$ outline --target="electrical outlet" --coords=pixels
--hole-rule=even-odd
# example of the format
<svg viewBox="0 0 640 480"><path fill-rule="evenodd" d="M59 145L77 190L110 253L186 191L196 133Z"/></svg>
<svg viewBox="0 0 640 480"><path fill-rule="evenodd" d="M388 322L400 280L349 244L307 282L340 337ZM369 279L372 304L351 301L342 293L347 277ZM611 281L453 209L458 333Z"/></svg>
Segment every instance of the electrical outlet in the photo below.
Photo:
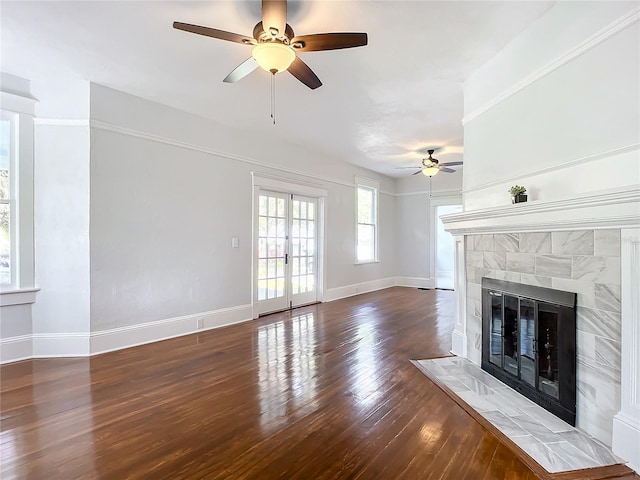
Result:
<svg viewBox="0 0 640 480"><path fill-rule="evenodd" d="M204 320L203 318L199 318L197 321L197 328L199 329L203 329L204 327Z"/></svg>

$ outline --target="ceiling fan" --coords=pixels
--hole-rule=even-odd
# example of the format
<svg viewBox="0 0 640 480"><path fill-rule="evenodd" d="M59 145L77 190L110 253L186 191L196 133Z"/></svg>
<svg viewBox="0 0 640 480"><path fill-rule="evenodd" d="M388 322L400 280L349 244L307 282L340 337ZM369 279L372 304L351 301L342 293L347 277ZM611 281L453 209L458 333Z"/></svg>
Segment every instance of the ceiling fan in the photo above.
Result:
<svg viewBox="0 0 640 480"><path fill-rule="evenodd" d="M395 167L398 169L404 169L408 168L417 169L419 170L412 174L415 175L422 173L426 176L432 177L441 171L447 173L454 173L455 170L447 167L463 165L462 161L444 163L440 163L438 159L433 158L432 156L436 149L430 149L427 151L430 157L422 159L422 165L418 167Z"/></svg>
<svg viewBox="0 0 640 480"><path fill-rule="evenodd" d="M314 72L297 56L297 52L305 52L342 49L368 45L367 33L324 33L296 36L291 26L287 22L287 0L262 0L262 20L255 25L252 37L201 26L178 22L173 23L174 28L188 32L252 46L252 56L233 70L223 81L229 83L234 83L245 77L259 66L274 75L287 70L300 81L311 89L319 88L323 84Z"/></svg>

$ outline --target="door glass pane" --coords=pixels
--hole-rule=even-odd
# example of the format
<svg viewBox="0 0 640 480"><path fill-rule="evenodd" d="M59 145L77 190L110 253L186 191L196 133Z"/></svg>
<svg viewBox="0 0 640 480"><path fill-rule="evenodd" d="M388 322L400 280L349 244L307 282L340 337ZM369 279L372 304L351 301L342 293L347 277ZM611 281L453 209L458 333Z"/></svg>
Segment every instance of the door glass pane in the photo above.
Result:
<svg viewBox="0 0 640 480"><path fill-rule="evenodd" d="M557 334L558 314L553 307L540 302L539 304L538 319L537 346L539 353L538 370L539 390L555 398L559 398L557 340Z"/></svg>
<svg viewBox="0 0 640 480"><path fill-rule="evenodd" d="M267 297L267 280L258 280L258 300L265 300Z"/></svg>
<svg viewBox="0 0 640 480"><path fill-rule="evenodd" d="M498 367L502 367L502 303L503 299L502 294L495 292L490 292L491 296L491 323L489 344L490 362Z"/></svg>
<svg viewBox="0 0 640 480"><path fill-rule="evenodd" d="M535 305L532 300L524 299L520 299L520 325L519 329L520 339L520 375L522 380L535 388L535 351L534 347L535 331Z"/></svg>
<svg viewBox="0 0 640 480"><path fill-rule="evenodd" d="M294 200L292 227L292 236L291 240L293 260L292 271L292 291L294 294L299 293L305 293L314 291L313 261L315 257L315 243L312 237L315 233L315 221L306 220L308 216L314 212L313 203L302 200Z"/></svg>
<svg viewBox="0 0 640 480"><path fill-rule="evenodd" d="M283 297L285 293L285 272L284 261L286 234L286 199L268 195L260 195L258 201L258 280L257 284L258 292L258 300L265 300Z"/></svg>
<svg viewBox="0 0 640 480"><path fill-rule="evenodd" d="M517 320L518 314L518 299L515 297L504 295L504 327L503 342L504 370L515 376L518 376L518 351L517 347L518 343Z"/></svg>

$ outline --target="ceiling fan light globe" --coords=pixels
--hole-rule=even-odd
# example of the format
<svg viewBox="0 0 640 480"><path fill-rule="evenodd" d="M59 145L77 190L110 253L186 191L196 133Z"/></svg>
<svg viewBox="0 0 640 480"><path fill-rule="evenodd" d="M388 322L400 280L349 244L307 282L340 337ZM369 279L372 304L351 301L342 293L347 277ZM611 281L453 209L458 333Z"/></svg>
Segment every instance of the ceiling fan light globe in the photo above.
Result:
<svg viewBox="0 0 640 480"><path fill-rule="evenodd" d="M269 42L265 43L261 43L255 46L252 51L252 55L261 67L266 71L272 73L278 73L287 70L296 57L295 53L289 46L275 42Z"/></svg>
<svg viewBox="0 0 640 480"><path fill-rule="evenodd" d="M435 175L439 172L439 168L436 166L430 166L428 167L424 167L422 170L423 175L431 177Z"/></svg>

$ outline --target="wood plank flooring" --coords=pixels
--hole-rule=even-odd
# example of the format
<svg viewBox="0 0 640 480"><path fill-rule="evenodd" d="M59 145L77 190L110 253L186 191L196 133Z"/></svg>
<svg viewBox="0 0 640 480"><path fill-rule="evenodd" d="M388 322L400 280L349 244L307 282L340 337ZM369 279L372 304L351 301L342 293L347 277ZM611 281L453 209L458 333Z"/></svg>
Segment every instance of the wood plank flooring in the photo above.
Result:
<svg viewBox="0 0 640 480"><path fill-rule="evenodd" d="M83 359L29 360L1 367L0 478L7 479L258 479L531 479L538 478L515 455L423 375L407 360L448 355L453 324L454 292L395 288L264 317L247 323Z"/></svg>

